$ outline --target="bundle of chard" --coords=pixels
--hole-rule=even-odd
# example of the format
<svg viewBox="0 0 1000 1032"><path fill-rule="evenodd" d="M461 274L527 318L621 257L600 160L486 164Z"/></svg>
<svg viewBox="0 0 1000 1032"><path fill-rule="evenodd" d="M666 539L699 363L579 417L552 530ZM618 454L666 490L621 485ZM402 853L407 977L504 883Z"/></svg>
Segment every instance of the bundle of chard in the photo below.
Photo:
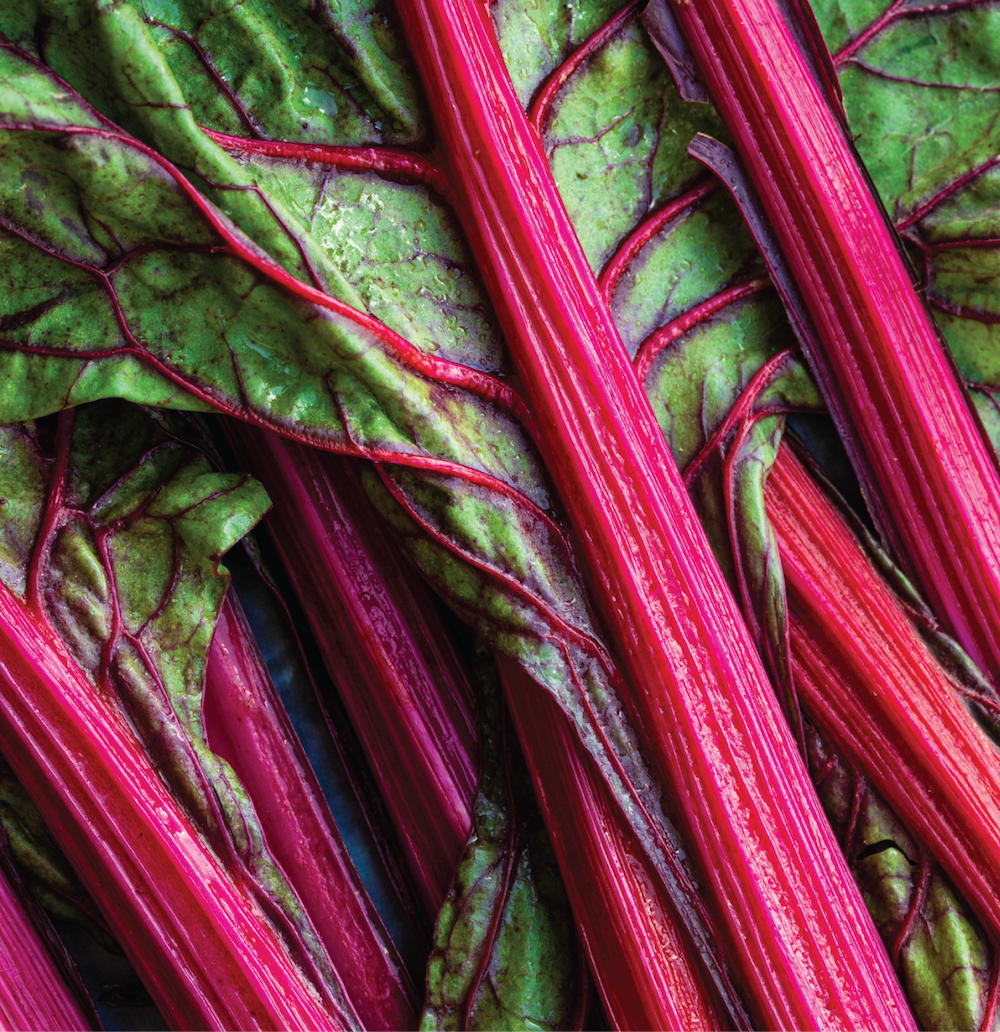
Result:
<svg viewBox="0 0 1000 1032"><path fill-rule="evenodd" d="M993 0L945 4L671 0L351 0L13 0L0 11L0 439L0 752L11 771L2 817L11 872L5 981L30 988L0 1002L7 1027L92 1026L97 1018L30 896L125 954L164 1020L176 1028L873 1028L992 1029L1000 991L1000 505L997 325L1000 9ZM340 698L328 707L349 720L362 806L423 944L413 972L384 928L266 668L220 562L269 509L270 544ZM805 454L782 441L787 423L838 459L846 503Z"/></svg>

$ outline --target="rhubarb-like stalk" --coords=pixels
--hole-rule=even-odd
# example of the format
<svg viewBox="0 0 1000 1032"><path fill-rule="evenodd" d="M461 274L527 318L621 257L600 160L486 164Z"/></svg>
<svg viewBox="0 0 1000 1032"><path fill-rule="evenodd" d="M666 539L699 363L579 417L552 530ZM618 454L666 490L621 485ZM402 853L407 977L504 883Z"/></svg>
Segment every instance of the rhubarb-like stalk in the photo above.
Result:
<svg viewBox="0 0 1000 1032"><path fill-rule="evenodd" d="M1000 481L995 464L946 356L926 306L914 288L889 225L855 157L840 114L812 73L776 0L695 0L671 4L763 205L823 346L805 345L829 407L839 423L877 521L941 618L976 662L1000 685Z"/></svg>
<svg viewBox="0 0 1000 1032"><path fill-rule="evenodd" d="M652 871L643 863L641 848L558 706L514 661L498 655L497 661L509 710L524 753L577 924L606 1013L614 1029L718 1029L725 1024L701 974L699 960Z"/></svg>
<svg viewBox="0 0 1000 1032"><path fill-rule="evenodd" d="M877 574L837 510L787 448L782 450L766 484L767 512L778 541L787 590L793 670L800 699L820 727L864 769L886 801L919 839L929 847L996 941L1000 941L1000 756L961 704L952 681L930 653L894 594Z"/></svg>
<svg viewBox="0 0 1000 1032"><path fill-rule="evenodd" d="M28 791L59 844L81 877L165 1019L176 1029L330 1029L356 1027L357 1021L322 997L290 960L289 953L248 892L230 877L192 826L148 760L127 722L85 677L41 614L0 586L0 742L5 758Z"/></svg>
<svg viewBox="0 0 1000 1032"><path fill-rule="evenodd" d="M207 665L204 710L206 731L211 748L229 762L252 799L271 852L301 900L364 1027L372 1029L414 1028L418 1004L414 987L359 878L308 761L275 690L239 603L229 594L220 612Z"/></svg>
<svg viewBox="0 0 1000 1032"><path fill-rule="evenodd" d="M469 681L447 638L434 623L435 601L386 536L379 518L363 494L356 462L312 449L238 423L226 421L226 433L241 465L263 483L275 505L265 521L341 696L380 789L429 919L435 918L447 892L468 837L478 780L476 707Z"/></svg>
<svg viewBox="0 0 1000 1032"><path fill-rule="evenodd" d="M0 1028L14 1032L21 1030L89 1030L95 1027L92 1022L82 1011L78 1002L67 986L44 945L10 882L0 870Z"/></svg>
<svg viewBox="0 0 1000 1032"><path fill-rule="evenodd" d="M725 941L759 1025L773 1027L904 1027L913 1023L898 983L828 827L746 630L709 547L566 213L534 131L524 117L502 62L484 4L459 0L400 0L399 10L434 116L439 157L460 199L457 205L535 414L542 452L581 544L596 595L634 689L625 698L654 771L681 810L690 842L717 909Z"/></svg>

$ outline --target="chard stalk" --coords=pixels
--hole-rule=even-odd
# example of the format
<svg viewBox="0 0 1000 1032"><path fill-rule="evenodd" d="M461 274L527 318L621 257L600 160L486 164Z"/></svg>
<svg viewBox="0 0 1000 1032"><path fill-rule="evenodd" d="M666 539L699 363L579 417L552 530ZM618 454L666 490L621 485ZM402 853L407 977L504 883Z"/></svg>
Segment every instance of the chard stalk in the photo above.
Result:
<svg viewBox="0 0 1000 1032"><path fill-rule="evenodd" d="M40 612L0 586L0 728L4 755L49 825L166 1020L176 1028L219 1029L330 1029L356 1027L356 1021L321 996L292 963L287 949L247 890L229 875L184 814L143 752L127 722L86 678Z"/></svg>
<svg viewBox="0 0 1000 1032"><path fill-rule="evenodd" d="M938 614L977 664L1000 684L1000 477L923 300L914 288L894 234L853 151L840 104L814 75L777 3L772 0L695 0L671 5L706 80L712 100L729 129L818 332L821 348L802 342L832 414L838 422L877 523Z"/></svg>
<svg viewBox="0 0 1000 1032"><path fill-rule="evenodd" d="M655 874L641 859L641 849L600 777L594 775L589 758L556 705L513 660L496 656L507 703L520 740L599 993L613 1028L711 1030L726 1024L701 972L700 962L683 927L660 888Z"/></svg>
<svg viewBox="0 0 1000 1032"><path fill-rule="evenodd" d="M207 665L204 714L209 745L231 764L253 801L269 848L303 903L364 1028L410 1028L416 1023L414 988L393 945L363 887L307 759L276 692L242 610L230 592L219 616Z"/></svg>
<svg viewBox="0 0 1000 1032"><path fill-rule="evenodd" d="M260 477L275 505L266 523L356 731L382 795L427 916L433 921L444 899L468 837L477 786L476 709L469 681L448 640L434 621L435 602L387 536L362 490L355 463L228 420L225 430L241 464Z"/></svg>
<svg viewBox="0 0 1000 1032"><path fill-rule="evenodd" d="M767 511L779 544L788 597L791 657L798 696L821 728L866 771L881 794L910 830L930 849L996 941L1000 936L1000 756L960 702L955 684L931 654L897 598L875 571L839 513L786 447L771 470L766 487Z"/></svg>
<svg viewBox="0 0 1000 1032"><path fill-rule="evenodd" d="M761 1025L777 1027L911 1027L912 1017L812 790L751 641L720 573L575 235L538 143L515 97L483 6L455 0L402 0L398 7L434 113L440 159L461 200L456 209L463 220L523 381L540 431L539 445L581 543L597 596L634 689L625 695L654 770L675 799L724 930L725 941Z"/></svg>
<svg viewBox="0 0 1000 1032"><path fill-rule="evenodd" d="M11 1030L89 1030L97 1027L90 1016L85 1014L57 968L36 930L13 885L0 869L0 991L0 1028Z"/></svg>

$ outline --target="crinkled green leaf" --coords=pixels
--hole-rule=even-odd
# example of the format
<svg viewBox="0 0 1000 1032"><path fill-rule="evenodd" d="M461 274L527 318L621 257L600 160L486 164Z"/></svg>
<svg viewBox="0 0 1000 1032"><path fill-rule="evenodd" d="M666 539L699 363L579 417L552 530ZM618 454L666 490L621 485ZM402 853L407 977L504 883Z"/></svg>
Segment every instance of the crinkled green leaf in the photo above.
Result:
<svg viewBox="0 0 1000 1032"><path fill-rule="evenodd" d="M14 0L5 6L3 31L18 44L31 48L111 117L127 126L128 116L122 108L112 111L118 101L112 78L131 69L140 71L134 78L152 86L151 66L165 62L198 123L220 131L299 141L355 143L417 143L422 137L424 120L407 53L399 43L392 4L368 0L332 4L326 1L273 4L255 0L234 4L220 0L178 3L153 0L132 4ZM137 14L149 33L131 32L155 43L161 59L148 50L119 62L110 59L116 35L99 23L122 16L134 22Z"/></svg>
<svg viewBox="0 0 1000 1032"><path fill-rule="evenodd" d="M497 0L491 8L495 31L517 94L526 108L542 80L559 67L568 56L622 6L621 0L569 0L560 4L541 0Z"/></svg>
<svg viewBox="0 0 1000 1032"><path fill-rule="evenodd" d="M557 96L544 123L543 143L561 193L591 265L598 270L626 236L646 214L666 200L681 194L705 176L702 167L685 153L694 133L702 131L718 136L725 133L709 107L681 101L661 57L652 46L637 20L632 20L574 74ZM708 249L688 258L695 263L709 262L718 246L727 247L723 236L714 240L702 230ZM748 242L740 223L729 214L729 232L736 231L745 248Z"/></svg>
<svg viewBox="0 0 1000 1032"><path fill-rule="evenodd" d="M578 1008L586 973L580 970L572 917L549 840L532 798L529 779L503 711L498 680L487 653L479 653L476 674L481 724L481 782L475 809L473 829L450 892L438 917L428 968L427 995L421 1029L535 1029L569 1027Z"/></svg>
<svg viewBox="0 0 1000 1032"><path fill-rule="evenodd" d="M728 196L720 192L672 220L637 255L618 284L612 298L612 313L627 348L633 356L653 331L700 303L717 295L719 291L750 278L764 274L751 238ZM783 327L784 317L779 305L772 302L770 316L775 327ZM751 338L765 330L742 331Z"/></svg>
<svg viewBox="0 0 1000 1032"><path fill-rule="evenodd" d="M472 259L452 213L426 186L396 183L369 172L346 172L328 167L303 164L292 159L253 155L244 159L244 167L269 197L281 200L308 228L324 258L352 285L361 306L423 352L489 371L499 370L504 362L501 342L489 301L472 271Z"/></svg>

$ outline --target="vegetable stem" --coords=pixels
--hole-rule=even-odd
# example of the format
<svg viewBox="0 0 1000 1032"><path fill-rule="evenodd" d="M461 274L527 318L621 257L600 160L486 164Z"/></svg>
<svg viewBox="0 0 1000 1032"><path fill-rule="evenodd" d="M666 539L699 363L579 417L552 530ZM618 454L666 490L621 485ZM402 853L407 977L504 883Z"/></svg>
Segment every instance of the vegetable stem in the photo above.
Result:
<svg viewBox="0 0 1000 1032"><path fill-rule="evenodd" d="M455 0L402 0L398 7L434 113L439 154L463 201L458 207L539 425L541 448L590 566L593 586L634 689L625 696L654 770L677 802L759 1026L773 1027L911 1027L912 1020L891 967L830 832L745 627L722 578L563 206L539 144L516 100L483 6Z"/></svg>
<svg viewBox="0 0 1000 1032"><path fill-rule="evenodd" d="M335 971L365 1028L407 1028L415 1024L416 1005L414 989L399 957L361 883L313 773L274 688L239 603L229 594L220 612L207 665L204 711L209 746L232 764L253 802L270 850L297 893L331 959Z"/></svg>
<svg viewBox="0 0 1000 1032"><path fill-rule="evenodd" d="M893 593L875 572L843 520L791 452L783 448L766 485L767 511L779 543L788 596L793 673L800 698L821 728L866 771L880 793L910 829L931 850L997 942L1000 935L1000 756L960 702L952 681L931 654Z"/></svg>

